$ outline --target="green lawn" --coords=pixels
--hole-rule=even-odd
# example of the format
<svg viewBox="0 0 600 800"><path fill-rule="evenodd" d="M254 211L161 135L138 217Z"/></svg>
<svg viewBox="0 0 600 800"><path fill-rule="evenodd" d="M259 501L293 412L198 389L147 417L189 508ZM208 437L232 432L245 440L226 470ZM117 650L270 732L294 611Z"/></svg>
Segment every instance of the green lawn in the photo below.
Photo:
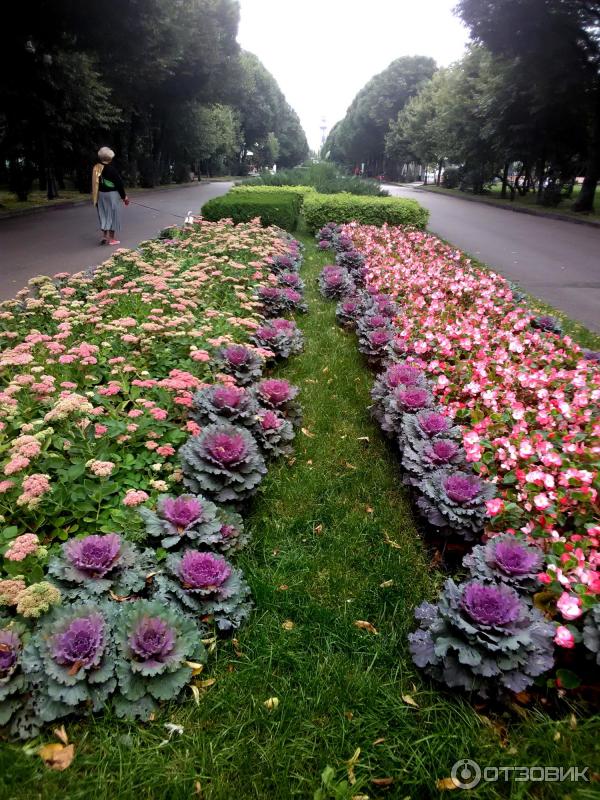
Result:
<svg viewBox="0 0 600 800"><path fill-rule="evenodd" d="M448 776L455 760L469 756L483 765L599 766L600 760L600 717L585 718L565 705L553 720L537 708L493 712L422 681L408 655L406 635L414 626L412 608L425 597L433 597L442 576L430 567L401 484L396 460L366 412L371 377L358 354L354 337L335 326L334 304L323 301L315 290L315 277L332 255L319 253L308 237L301 237L308 247L304 270L311 313L298 320L306 335L306 352L277 372L301 386L305 418L293 458L272 467L248 519L255 539L240 561L253 590L257 610L234 642L221 642L204 677L215 679L196 706L190 693L185 704L170 704L152 724L136 725L101 716L66 728L78 751L73 765L63 773L47 771L30 747L4 744L0 756L0 796L3 800L49 798L72 800L179 800L201 797L205 800L312 798L321 783L321 774L328 765L335 771L330 786L319 798L441 798L434 782ZM489 784L472 793L476 798L597 798L591 784ZM346 790L347 762L359 748L353 788ZM164 745L166 721L183 725L183 732ZM378 634L354 626L357 619L372 623ZM269 711L263 702L277 696L279 706ZM375 782L388 777L394 780L388 788Z"/></svg>
<svg viewBox="0 0 600 800"><path fill-rule="evenodd" d="M484 195L474 195L470 193L463 192L458 189L449 189L429 184L423 188L429 191L465 198L471 198L476 201L509 208L525 207L540 215L551 214L558 214L565 217L600 222L600 188L596 193L596 211L591 214L583 214L572 211L571 206L576 195L579 191L579 187L575 187L573 199L563 199L558 207L549 207L541 206L536 203L536 193L529 193L523 197L516 195L513 202L509 197L502 199L500 195L501 185L494 185L490 191Z"/></svg>

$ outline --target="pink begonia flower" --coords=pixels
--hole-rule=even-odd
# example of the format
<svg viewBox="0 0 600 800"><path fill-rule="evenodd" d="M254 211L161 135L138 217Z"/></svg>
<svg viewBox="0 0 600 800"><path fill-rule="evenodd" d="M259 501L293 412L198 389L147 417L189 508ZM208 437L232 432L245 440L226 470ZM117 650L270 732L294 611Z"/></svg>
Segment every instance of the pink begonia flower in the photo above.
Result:
<svg viewBox="0 0 600 800"><path fill-rule="evenodd" d="M563 617L568 620L573 620L579 617L583 612L581 606L581 599L578 597L567 592L564 591L557 602L557 607L560 611Z"/></svg>
<svg viewBox="0 0 600 800"><path fill-rule="evenodd" d="M500 498L495 498L486 501L486 507L487 511L490 516L494 516L501 513L504 509L504 501Z"/></svg>
<svg viewBox="0 0 600 800"><path fill-rule="evenodd" d="M549 497L544 493L540 493L533 498L533 502L535 506L538 510L545 510L551 505L551 501Z"/></svg>
<svg viewBox="0 0 600 800"><path fill-rule="evenodd" d="M26 533L17 537L10 543L9 547L4 556L8 561L22 561L29 555L35 552L39 546L39 539L36 534Z"/></svg>
<svg viewBox="0 0 600 800"><path fill-rule="evenodd" d="M574 636L566 626L559 625L556 630L554 638L554 642L559 646L568 649L574 648L575 644L575 640Z"/></svg>
<svg viewBox="0 0 600 800"><path fill-rule="evenodd" d="M130 507L134 507L139 505L145 502L149 499L149 495L145 492L141 490L135 490L131 489L127 491L127 492L123 500L123 505Z"/></svg>

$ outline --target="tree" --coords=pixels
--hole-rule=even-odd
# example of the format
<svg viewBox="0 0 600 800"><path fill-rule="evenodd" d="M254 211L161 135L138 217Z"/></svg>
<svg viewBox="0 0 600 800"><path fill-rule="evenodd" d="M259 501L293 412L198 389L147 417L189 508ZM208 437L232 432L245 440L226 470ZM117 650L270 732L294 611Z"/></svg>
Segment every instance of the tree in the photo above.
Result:
<svg viewBox="0 0 600 800"><path fill-rule="evenodd" d="M475 41L482 43L494 54L513 62L529 82L532 107L539 117L554 118L565 108L577 109L579 115L578 138L584 140L583 159L585 178L581 193L574 207L581 212L593 210L594 196L600 173L600 3L593 0L497 0L459 0L458 13L468 26ZM547 155L542 149L537 173L543 175Z"/></svg>

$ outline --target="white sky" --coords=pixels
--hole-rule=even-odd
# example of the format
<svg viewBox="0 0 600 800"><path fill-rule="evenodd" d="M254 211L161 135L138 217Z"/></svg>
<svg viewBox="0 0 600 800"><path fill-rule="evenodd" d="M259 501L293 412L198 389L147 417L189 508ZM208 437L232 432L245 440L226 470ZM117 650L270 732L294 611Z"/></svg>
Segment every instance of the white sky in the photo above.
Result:
<svg viewBox="0 0 600 800"><path fill-rule="evenodd" d="M425 55L433 57L441 67L461 58L468 37L466 31L452 12L457 0L240 0L241 16L238 40L243 48L256 54L278 82L290 105L297 111L312 148L319 147L321 119L325 118L328 131L344 115L354 96L371 77L386 68L392 60L404 55Z"/></svg>

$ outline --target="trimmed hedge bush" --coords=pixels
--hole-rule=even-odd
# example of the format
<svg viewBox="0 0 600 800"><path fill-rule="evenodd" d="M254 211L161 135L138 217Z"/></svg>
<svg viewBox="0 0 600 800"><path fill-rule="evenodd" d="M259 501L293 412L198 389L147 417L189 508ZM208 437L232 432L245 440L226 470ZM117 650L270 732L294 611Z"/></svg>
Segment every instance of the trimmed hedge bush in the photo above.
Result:
<svg viewBox="0 0 600 800"><path fill-rule="evenodd" d="M360 196L343 193L334 195L312 194L306 195L303 209L306 222L312 234L329 222L344 223L356 221L362 224L381 226L385 223L396 226L401 225L425 229L430 213L415 201L401 198Z"/></svg>
<svg viewBox="0 0 600 800"><path fill-rule="evenodd" d="M250 192L236 192L230 191L226 195L211 199L202 208L202 216L209 221L217 221L224 218L231 218L234 223L247 222L259 216L262 224L265 227L274 225L289 231L294 231L297 227L302 201L300 194L288 191Z"/></svg>
<svg viewBox="0 0 600 800"><path fill-rule="evenodd" d="M240 184L233 187L229 192L238 195L249 195L254 196L261 193L265 193L269 195L276 193L289 193L294 194L300 197L302 202L307 194L315 194L316 190L310 186L265 186Z"/></svg>

